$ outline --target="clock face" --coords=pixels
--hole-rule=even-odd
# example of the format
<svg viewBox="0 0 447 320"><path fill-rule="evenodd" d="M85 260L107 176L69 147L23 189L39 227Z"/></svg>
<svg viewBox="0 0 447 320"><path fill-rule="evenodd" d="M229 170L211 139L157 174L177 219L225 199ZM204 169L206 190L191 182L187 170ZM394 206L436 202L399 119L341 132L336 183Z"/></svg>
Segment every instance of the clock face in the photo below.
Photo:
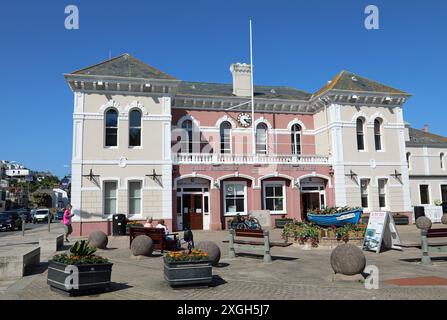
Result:
<svg viewBox="0 0 447 320"><path fill-rule="evenodd" d="M250 126L251 122L251 116L249 114L245 113L241 113L240 115L239 113L238 120L239 124L243 127L247 127Z"/></svg>

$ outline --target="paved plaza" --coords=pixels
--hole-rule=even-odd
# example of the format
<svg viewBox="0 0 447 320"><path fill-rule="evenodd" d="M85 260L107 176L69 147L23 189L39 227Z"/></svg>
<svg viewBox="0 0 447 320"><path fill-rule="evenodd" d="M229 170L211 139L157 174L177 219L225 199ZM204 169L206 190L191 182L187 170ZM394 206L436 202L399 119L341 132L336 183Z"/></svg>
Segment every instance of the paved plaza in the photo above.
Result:
<svg viewBox="0 0 447 320"><path fill-rule="evenodd" d="M307 251L295 244L286 248L272 248L273 263L264 263L261 256L245 255L232 259L228 259L228 244L223 242L227 237L228 231L194 231L195 243L202 240L212 240L220 246L222 256L219 267L213 268L214 282L210 288L172 289L163 278L163 256L155 251L153 257L132 257L129 248L128 237L109 237L108 250L98 250L98 254L108 258L113 264L112 280L113 284L110 291L98 295L70 298L71 299L124 299L128 300L149 299L199 300L212 299L218 300L237 299L247 300L254 299L328 299L345 300L404 299L447 299L447 285L391 285L386 280L422 277L447 277L447 258L443 255L431 254L435 257L433 266L424 266L420 264L420 250L415 248L406 248L402 251L391 250L378 254L366 251L367 265L374 265L378 267L380 280L379 289L367 290L364 284L358 281L334 280L330 260L331 249L321 247ZM17 281L0 281L0 299L67 299L66 297L51 291L46 282L48 257L42 256L40 265L33 273ZM419 232L415 226L397 226L403 242L412 243L419 242ZM15 245L21 245L21 236L16 234L0 238L0 249ZM272 241L280 241L281 230L272 230ZM28 245L32 245L33 239L39 236L36 231L27 238ZM52 231L56 234L61 230L60 226L55 226ZM41 230L42 235L47 230Z"/></svg>

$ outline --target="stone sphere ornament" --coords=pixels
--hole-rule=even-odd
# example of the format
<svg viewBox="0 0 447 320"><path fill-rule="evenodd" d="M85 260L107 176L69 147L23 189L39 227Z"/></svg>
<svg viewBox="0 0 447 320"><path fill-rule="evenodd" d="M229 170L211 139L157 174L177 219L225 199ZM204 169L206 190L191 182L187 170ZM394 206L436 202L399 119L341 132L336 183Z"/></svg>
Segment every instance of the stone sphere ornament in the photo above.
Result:
<svg viewBox="0 0 447 320"><path fill-rule="evenodd" d="M131 248L132 255L137 256L149 256L152 254L153 250L153 242L151 238L145 235L139 235L132 241Z"/></svg>
<svg viewBox="0 0 447 320"><path fill-rule="evenodd" d="M102 249L106 249L108 242L108 236L102 231L94 231L94 232L90 234L88 239L90 247Z"/></svg>
<svg viewBox="0 0 447 320"><path fill-rule="evenodd" d="M441 219L441 221L442 223L447 225L447 214L444 214Z"/></svg>
<svg viewBox="0 0 447 320"><path fill-rule="evenodd" d="M422 216L416 220L416 226L418 229L425 230L429 230L432 226L432 222L428 217Z"/></svg>
<svg viewBox="0 0 447 320"><path fill-rule="evenodd" d="M208 253L210 259L213 266L217 266L219 262L221 257L221 253L220 249L217 244L211 241L202 241L195 245L195 249L198 249Z"/></svg>
<svg viewBox="0 0 447 320"><path fill-rule="evenodd" d="M351 244L343 244L336 247L333 251L330 258L332 268L336 274L340 274L350 276L361 274L364 270L366 265L366 259L363 251L359 248Z"/></svg>

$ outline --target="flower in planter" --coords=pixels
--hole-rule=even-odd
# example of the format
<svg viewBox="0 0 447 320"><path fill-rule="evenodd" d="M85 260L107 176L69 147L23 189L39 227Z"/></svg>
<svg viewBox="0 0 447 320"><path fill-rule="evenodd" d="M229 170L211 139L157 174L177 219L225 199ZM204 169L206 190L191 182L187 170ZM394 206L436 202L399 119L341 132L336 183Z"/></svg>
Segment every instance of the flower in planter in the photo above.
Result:
<svg viewBox="0 0 447 320"><path fill-rule="evenodd" d="M195 249L194 249L189 252L185 251L179 252L180 251L171 252L171 251L167 253L165 257L168 262L178 262L183 261L181 262L194 261L200 261L205 260L203 261L209 260L209 256L207 252L201 250Z"/></svg>
<svg viewBox="0 0 447 320"><path fill-rule="evenodd" d="M101 264L108 263L108 259L95 255L96 249L89 246L89 242L85 240L78 240L72 247L70 250L70 254L58 254L53 257L53 261L58 262L69 265L76 265L97 264Z"/></svg>

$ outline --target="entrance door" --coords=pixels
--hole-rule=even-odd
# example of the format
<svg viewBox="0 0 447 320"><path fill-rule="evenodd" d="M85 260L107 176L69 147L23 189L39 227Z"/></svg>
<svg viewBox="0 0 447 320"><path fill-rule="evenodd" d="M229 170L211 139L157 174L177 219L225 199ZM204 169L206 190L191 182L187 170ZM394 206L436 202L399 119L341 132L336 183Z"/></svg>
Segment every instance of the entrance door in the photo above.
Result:
<svg viewBox="0 0 447 320"><path fill-rule="evenodd" d="M320 194L316 192L314 193L303 193L302 196L302 205L303 211L302 215L304 219L307 217L307 212L310 210L320 209Z"/></svg>
<svg viewBox="0 0 447 320"><path fill-rule="evenodd" d="M184 194L182 198L183 198L183 206L182 210L183 216L183 226L185 230L187 228L193 230L203 230L203 194Z"/></svg>

